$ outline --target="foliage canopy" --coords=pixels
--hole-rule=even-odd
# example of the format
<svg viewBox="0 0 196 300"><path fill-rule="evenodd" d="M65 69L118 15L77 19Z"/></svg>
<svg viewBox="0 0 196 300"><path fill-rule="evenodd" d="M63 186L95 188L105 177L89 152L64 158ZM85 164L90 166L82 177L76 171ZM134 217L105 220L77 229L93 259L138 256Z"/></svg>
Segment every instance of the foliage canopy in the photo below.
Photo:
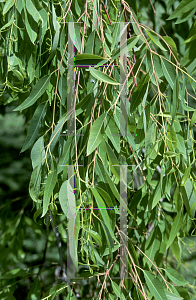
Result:
<svg viewBox="0 0 196 300"><path fill-rule="evenodd" d="M110 1L102 2L98 0L88 1L7 0L0 2L0 56L0 100L3 107L15 105L15 110L23 115L28 125L28 131L21 153L31 148L32 171L29 186L29 193L33 203L34 217L24 217L24 224L34 230L40 227L46 228L46 246L56 238L59 254L59 265L62 281L57 274L50 286L42 283L44 257L41 267L25 269L25 265L7 270L3 263L1 277L1 299L15 299L16 281L30 276L33 282L26 299L75 299L78 293L82 299L88 298L85 290L89 279L89 297L95 299L151 299L194 299L194 291L169 260L171 254L181 263L183 238L194 233L196 187L194 138L196 115L195 108L196 70L196 22L194 18L196 10L196 0L168 1ZM128 200L126 213L127 223L127 236L123 238L123 230L117 226L121 222L123 206L121 200L122 166L126 166L125 184ZM78 285L71 291L64 272L68 252L65 248L68 239L71 259L75 266L77 279ZM128 278L119 278L119 260L123 267L119 238L127 241ZM16 232L14 222L11 229L3 225L1 248L5 247ZM126 111L123 107L121 92L127 83ZM126 81L122 80L122 57L126 57ZM70 106L69 96L74 94L73 106ZM121 43L125 31L127 38L126 43ZM23 210L16 222L21 223ZM122 128L127 121L127 134ZM71 51L72 43L75 47L74 57ZM70 134L68 123L75 132ZM93 278L101 283L96 286ZM52 228L55 236L51 237Z"/></svg>

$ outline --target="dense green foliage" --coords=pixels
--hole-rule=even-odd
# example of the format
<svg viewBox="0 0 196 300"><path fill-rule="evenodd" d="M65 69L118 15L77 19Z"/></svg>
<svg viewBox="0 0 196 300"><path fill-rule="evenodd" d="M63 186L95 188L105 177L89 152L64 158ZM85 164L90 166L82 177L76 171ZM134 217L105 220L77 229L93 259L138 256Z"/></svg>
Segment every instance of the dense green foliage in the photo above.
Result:
<svg viewBox="0 0 196 300"><path fill-rule="evenodd" d="M17 149L21 150L20 164L10 151L15 164L9 170L20 169L12 182L7 183L9 174L4 165L12 159L6 153L6 137L1 138L5 154L1 156L2 174L0 178L2 186L0 191L2 195L0 226L1 239L0 244L0 299L117 299L196 299L194 286L179 274L177 268L181 265L183 238L195 234L196 184L194 139L196 115L195 108L196 70L196 23L195 18L196 0L168 1L120 1L116 0L103 2L96 0L88 1L0 0L0 102L3 115L13 118L13 135L16 115L22 115L27 129L24 145L16 138ZM127 28L126 58L127 62L127 102L128 134L122 131L122 97L118 86L122 84L120 61L122 50L120 35L121 22L130 22ZM123 231L119 226L122 219L122 201L121 184L124 179L128 196L127 217L127 248L122 247ZM70 108L69 97L71 89L68 73L74 60L75 68L74 107ZM71 259L75 266L77 277L69 282L65 273L69 271L66 265L68 254L68 239ZM123 264L121 252L122 248L126 251L128 266L127 278L119 278L119 263ZM70 31L70 37L75 46L75 60L67 55L68 35L68 22L75 22ZM74 134L69 136L68 125L72 114ZM23 169L23 163L29 162L27 156L31 158L32 168ZM122 165L127 167L127 182L122 175ZM18 189L23 189L23 194L12 195ZM27 192L27 179L30 184ZM74 176L69 176L74 169Z"/></svg>

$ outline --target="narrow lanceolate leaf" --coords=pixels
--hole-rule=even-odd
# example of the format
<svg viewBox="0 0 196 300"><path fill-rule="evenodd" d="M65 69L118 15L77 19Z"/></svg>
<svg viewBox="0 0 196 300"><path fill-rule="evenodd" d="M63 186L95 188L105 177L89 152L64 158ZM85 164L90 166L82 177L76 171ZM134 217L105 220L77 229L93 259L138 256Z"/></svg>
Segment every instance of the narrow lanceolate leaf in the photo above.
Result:
<svg viewBox="0 0 196 300"><path fill-rule="evenodd" d="M161 58L161 63L163 71L164 74L168 82L172 89L174 88L174 84L176 80L176 74L175 69L172 64L164 59Z"/></svg>
<svg viewBox="0 0 196 300"><path fill-rule="evenodd" d="M196 121L196 110L195 110L192 116L190 126L190 131L192 129Z"/></svg>
<svg viewBox="0 0 196 300"><path fill-rule="evenodd" d="M50 152L52 153L61 133L64 123L68 120L70 115L68 115L66 116L60 120L59 121L52 134L49 142Z"/></svg>
<svg viewBox="0 0 196 300"><path fill-rule="evenodd" d="M43 77L36 83L27 99L20 105L13 111L21 111L31 106L42 96L46 89L50 81L50 75L47 75Z"/></svg>
<svg viewBox="0 0 196 300"><path fill-rule="evenodd" d="M147 33L150 38L161 50L166 51L167 51L162 45L160 42L158 35L156 34L152 31L150 31L146 30Z"/></svg>
<svg viewBox="0 0 196 300"><path fill-rule="evenodd" d="M44 192L43 205L43 212L41 217L45 216L45 215L47 212L50 201L51 196L57 181L57 174L56 170L51 172L50 172L47 178Z"/></svg>
<svg viewBox="0 0 196 300"><path fill-rule="evenodd" d="M182 300L185 299L177 295L166 290L165 291L166 295L168 300Z"/></svg>
<svg viewBox="0 0 196 300"><path fill-rule="evenodd" d="M104 222L107 227L112 238L117 242L117 241L112 230L109 217L107 212L105 204L102 198L99 194L95 188L91 188L91 190L93 194L93 196L94 196L99 209Z"/></svg>
<svg viewBox="0 0 196 300"><path fill-rule="evenodd" d="M172 226L169 239L167 245L167 249L168 249L176 237L183 223L183 215L182 211L180 211L175 218Z"/></svg>
<svg viewBox="0 0 196 300"><path fill-rule="evenodd" d="M134 90L131 96L130 111L130 113L133 113L141 102L142 102L144 96L146 92L147 87L149 79L150 78L148 72L146 75L142 77L142 78L135 89Z"/></svg>
<svg viewBox="0 0 196 300"><path fill-rule="evenodd" d="M15 1L13 0L7 0L3 8L3 15L5 15L8 11L14 4Z"/></svg>
<svg viewBox="0 0 196 300"><path fill-rule="evenodd" d="M107 62L109 60L97 55L86 53L82 53L84 54L79 54L69 60L68 63L74 63L74 61L75 61L75 65L96 65L100 63L101 65ZM75 60L74 59L75 57Z"/></svg>
<svg viewBox="0 0 196 300"><path fill-rule="evenodd" d="M179 83L178 76L176 76L176 80L174 85L173 94L173 104L171 113L172 117L172 122L171 126L172 125L177 111L177 107L179 94Z"/></svg>
<svg viewBox="0 0 196 300"><path fill-rule="evenodd" d="M34 4L31 0L27 0L29 1L26 1L26 8L29 14L32 16L36 23L40 22L39 21L39 20L43 21L43 20L39 12L36 8Z"/></svg>
<svg viewBox="0 0 196 300"><path fill-rule="evenodd" d="M174 147L175 150L177 146L177 139L175 131L173 127L174 126L169 125L168 132L168 134L169 142L172 143L172 144ZM169 150L173 150L172 148Z"/></svg>
<svg viewBox="0 0 196 300"><path fill-rule="evenodd" d="M95 78L103 82L114 85L120 85L120 83L115 81L115 80L106 74L102 72L91 67L89 67L91 75Z"/></svg>
<svg viewBox="0 0 196 300"><path fill-rule="evenodd" d="M165 271L170 280L176 284L178 286L184 285L188 283L175 269L165 269Z"/></svg>
<svg viewBox="0 0 196 300"><path fill-rule="evenodd" d="M157 300L167 300L167 299L163 286L164 282L163 284L156 278L155 277L151 272L144 270L143 269L144 276L146 280L147 285L151 293L154 297Z"/></svg>
<svg viewBox="0 0 196 300"><path fill-rule="evenodd" d="M105 116L105 113L104 113L95 121L90 131L90 134L87 146L87 156L91 154L98 146L101 143L103 136L101 132L101 130Z"/></svg>
<svg viewBox="0 0 196 300"><path fill-rule="evenodd" d="M112 61L118 57L121 55L119 54L123 54L128 52L126 51L131 51L132 49L137 43L139 39L138 35L136 38L135 36L130 38L126 41L128 42L125 42L115 53L113 57L112 55L111 61Z"/></svg>
<svg viewBox="0 0 196 300"><path fill-rule="evenodd" d="M67 181L65 181L61 186L59 193L59 199L60 205L62 209L64 214L66 215L64 216L67 216L68 208L67 203L68 205L67 200Z"/></svg>
<svg viewBox="0 0 196 300"><path fill-rule="evenodd" d="M189 177L191 169L191 166L187 167L189 168L186 168L184 175L182 178L181 183L181 184L179 185L184 186Z"/></svg>
<svg viewBox="0 0 196 300"><path fill-rule="evenodd" d="M59 37L59 24L56 18L56 14L53 4L52 5L52 11L53 21L53 25L55 32L55 33L53 41L52 48L51 52L45 63L42 67L46 65L53 57L54 56L58 45Z"/></svg>
<svg viewBox="0 0 196 300"><path fill-rule="evenodd" d="M121 290L119 286L113 281L111 281L112 286L113 290L113 291L116 295L118 297L121 299Z"/></svg>
<svg viewBox="0 0 196 300"><path fill-rule="evenodd" d="M90 236L94 239L99 246L102 247L102 241L100 235L96 232L92 230L91 230L88 232Z"/></svg>
<svg viewBox="0 0 196 300"><path fill-rule="evenodd" d="M186 111L195 111L195 109L188 106L186 106L184 96L185 96L185 92L186 82L188 81L184 80L183 83L182 91L181 91L180 95L181 99L181 103L182 109L184 109Z"/></svg>
<svg viewBox="0 0 196 300"><path fill-rule="evenodd" d="M107 154L109 159L112 172L120 181L120 173L119 162L114 153L112 149L106 141L105 143L107 151Z"/></svg>
<svg viewBox="0 0 196 300"><path fill-rule="evenodd" d="M43 119L45 115L46 111L46 104L48 103L43 103L39 105L36 110L30 124L26 139L22 149L21 152L23 152L29 148L33 143L37 137L41 124L41 122Z"/></svg>
<svg viewBox="0 0 196 300"><path fill-rule="evenodd" d="M151 142L152 144L153 133L155 128L154 128L155 126L153 122L152 125L148 128L145 141L145 151L147 154L149 147L150 149Z"/></svg>
<svg viewBox="0 0 196 300"><path fill-rule="evenodd" d="M107 136L111 141L114 147L119 154L120 150L120 137L118 128L115 122L111 116L107 115L107 119L106 117L107 122L105 130L105 132Z"/></svg>
<svg viewBox="0 0 196 300"><path fill-rule="evenodd" d="M185 13L192 9L194 9L196 6L196 0L182 0L179 5L171 15L168 19L169 20L179 17L180 15Z"/></svg>

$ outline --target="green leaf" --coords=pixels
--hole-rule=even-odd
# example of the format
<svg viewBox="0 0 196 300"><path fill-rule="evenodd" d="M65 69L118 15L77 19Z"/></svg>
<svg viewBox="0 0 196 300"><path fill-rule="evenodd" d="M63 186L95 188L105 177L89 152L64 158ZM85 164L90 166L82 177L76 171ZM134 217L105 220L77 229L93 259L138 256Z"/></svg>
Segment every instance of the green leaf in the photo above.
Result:
<svg viewBox="0 0 196 300"><path fill-rule="evenodd" d="M55 295L56 296L60 295L63 291L64 292L67 287L67 283L64 282L64 283L57 284L51 288L49 289L51 290L47 291L41 299L46 300L46 299L49 300L55 299L53 298L55 297L51 298L50 297Z"/></svg>
<svg viewBox="0 0 196 300"><path fill-rule="evenodd" d="M176 76L176 80L174 85L173 94L173 103L171 112L172 118L172 124L170 125L173 125L174 119L176 115L178 103L179 93L179 83L178 76Z"/></svg>
<svg viewBox="0 0 196 300"><path fill-rule="evenodd" d="M176 284L177 286L181 286L186 284L189 282L187 281L174 269L165 269L165 271L170 280Z"/></svg>
<svg viewBox="0 0 196 300"><path fill-rule="evenodd" d="M191 166L189 166L189 167L185 169L185 172L183 178L182 176L181 184L179 185L184 186L189 177L191 169Z"/></svg>
<svg viewBox="0 0 196 300"><path fill-rule="evenodd" d="M175 131L173 127L174 126L169 125L168 132L169 143L172 143L173 147L174 145L174 150L176 150L177 146L177 139ZM173 150L172 148L169 150Z"/></svg>
<svg viewBox="0 0 196 300"><path fill-rule="evenodd" d="M54 171L50 171L50 172L47 178L44 192L43 205L43 212L41 217L45 216L46 212L47 213L49 202L50 204L50 199L52 195L52 193L56 184L57 180L57 173L55 169Z"/></svg>
<svg viewBox="0 0 196 300"><path fill-rule="evenodd" d="M22 0L23 8L24 8L25 18L25 24L26 30L28 34L29 38L33 45L35 45L35 41L37 37L38 27L38 25L34 20L31 14L29 14L26 8L26 5L24 0Z"/></svg>
<svg viewBox="0 0 196 300"><path fill-rule="evenodd" d="M174 157L178 155L182 154L184 153L178 152L178 153L170 151L166 151L168 152L163 153L163 156Z"/></svg>
<svg viewBox="0 0 196 300"><path fill-rule="evenodd" d="M153 124L149 127L151 128L148 128L145 141L145 152L147 153L149 148L150 148L152 142L153 134L155 127L154 123L151 123Z"/></svg>
<svg viewBox="0 0 196 300"><path fill-rule="evenodd" d="M36 8L36 7L32 1L31 0L27 0L29 1L26 1L26 8L29 14L32 16L36 23L40 22L39 21L39 20L43 21L43 20L39 12Z"/></svg>
<svg viewBox="0 0 196 300"><path fill-rule="evenodd" d="M195 109L190 107L186 106L184 97L185 93L185 89L186 83L188 81L184 80L183 83L182 92L180 94L181 100L181 104L182 108L186 111L195 111Z"/></svg>
<svg viewBox="0 0 196 300"><path fill-rule="evenodd" d="M157 34L152 31L150 31L146 30L146 31L148 35L151 39L161 50L166 51L167 51L162 45L159 40L159 38Z"/></svg>
<svg viewBox="0 0 196 300"><path fill-rule="evenodd" d="M90 188L93 194L93 196L94 196L99 209L105 225L106 225L112 238L117 242L118 242L115 237L111 227L110 221L106 208L105 204L102 198L97 191L96 188Z"/></svg>
<svg viewBox="0 0 196 300"><path fill-rule="evenodd" d="M161 63L164 75L165 75L166 79L170 85L173 91L175 80L176 82L176 74L175 69L172 64L164 59L161 58Z"/></svg>
<svg viewBox="0 0 196 300"><path fill-rule="evenodd" d="M94 44L95 35L95 31L92 31L89 37L88 38L85 50L85 53L92 54L93 54ZM104 59L103 57L102 60Z"/></svg>
<svg viewBox="0 0 196 300"><path fill-rule="evenodd" d="M120 25L119 23L115 23L114 28L112 34L112 38L111 53L114 49L114 48L118 42L119 40L120 29Z"/></svg>
<svg viewBox="0 0 196 300"><path fill-rule="evenodd" d="M111 280L111 284L112 284L113 291L116 295L118 297L121 299L121 293L122 293L120 288L115 282Z"/></svg>
<svg viewBox="0 0 196 300"><path fill-rule="evenodd" d="M4 6L3 7L3 15L5 15L8 11L14 4L15 1L13 0L7 0Z"/></svg>
<svg viewBox="0 0 196 300"><path fill-rule="evenodd" d="M144 276L148 287L151 293L155 298L157 300L167 300L167 298L163 287L160 281L156 278L155 277L151 272L144 270L143 269Z"/></svg>
<svg viewBox="0 0 196 300"><path fill-rule="evenodd" d="M75 56L76 57L70 59L69 62L73 64L74 60L75 61L75 65L88 65L86 66L92 65L103 64L107 62L109 60L97 55L85 53L82 54L79 54Z"/></svg>
<svg viewBox="0 0 196 300"><path fill-rule="evenodd" d="M0 32L7 28L8 27L13 24L14 20L14 12L12 16L9 21L10 22L7 22L4 26L0 28ZM14 2L14 1L13 0L13 2ZM6 1L6 3L7 3L7 2ZM5 7L5 6L4 5L4 7Z"/></svg>
<svg viewBox="0 0 196 300"><path fill-rule="evenodd" d="M107 154L110 162L110 166L113 174L120 180L120 169L119 162L114 153L114 152L107 142L105 142L107 151Z"/></svg>
<svg viewBox="0 0 196 300"><path fill-rule="evenodd" d="M150 78L148 72L146 75L142 77L142 78L138 84L137 86L132 93L131 98L130 109L130 113L133 113L141 102L142 102L144 96L147 88L148 82Z"/></svg>
<svg viewBox="0 0 196 300"><path fill-rule="evenodd" d="M114 147L119 154L120 152L120 137L118 127L117 127L115 122L111 116L107 115L106 120L107 120L106 125L105 132L108 137L111 141Z"/></svg>
<svg viewBox="0 0 196 300"><path fill-rule="evenodd" d="M111 59L111 61L112 61L118 57L121 55L119 54L123 54L129 52L137 43L139 39L139 37L137 36L135 36L130 38L121 46L122 47L118 49L114 54Z"/></svg>
<svg viewBox="0 0 196 300"><path fill-rule="evenodd" d="M165 291L166 295L168 300L182 300L185 299L177 295L166 290Z"/></svg>
<svg viewBox="0 0 196 300"><path fill-rule="evenodd" d="M43 103L39 105L35 111L35 112L30 124L25 142L21 151L22 152L26 151L33 143L37 137L39 130L41 126L41 123L46 113L46 107L47 103Z"/></svg>
<svg viewBox="0 0 196 300"><path fill-rule="evenodd" d="M183 215L182 211L180 211L175 218L173 223L172 226L168 242L167 243L167 250L173 242L175 238L177 235L177 234L182 226L183 222Z"/></svg>
<svg viewBox="0 0 196 300"><path fill-rule="evenodd" d="M29 291L27 296L27 300L40 300L42 293L41 285L40 282L39 277L36 277L36 278L33 283Z"/></svg>
<svg viewBox="0 0 196 300"><path fill-rule="evenodd" d="M98 146L101 142L103 138L103 134L101 133L101 129L104 121L105 115L105 113L104 113L97 119L95 121L90 131L90 134L87 146L87 156L91 154Z"/></svg>
<svg viewBox="0 0 196 300"><path fill-rule="evenodd" d="M36 142L33 147L31 151L31 158L33 169L37 166L42 163L43 165L45 156L44 141L43 136L41 136Z"/></svg>
<svg viewBox="0 0 196 300"><path fill-rule="evenodd" d="M121 84L117 82L112 78L110 77L106 74L102 72L91 67L89 67L90 72L92 76L101 81L109 84L116 85L121 85Z"/></svg>
<svg viewBox="0 0 196 300"><path fill-rule="evenodd" d="M59 202L63 211L63 212L65 215L66 216L67 216L68 208L67 203L68 205L67 192L67 186L68 182L66 181L65 180L61 186L59 193Z"/></svg>
<svg viewBox="0 0 196 300"><path fill-rule="evenodd" d="M96 232L92 230L91 230L88 232L90 235L96 242L101 248L102 246L102 241L100 235Z"/></svg>
<svg viewBox="0 0 196 300"><path fill-rule="evenodd" d="M178 17L182 14L187 12L192 9L196 7L196 0L182 0L179 5L175 10L170 16L167 20L170 20Z"/></svg>
<svg viewBox="0 0 196 300"><path fill-rule="evenodd" d="M196 110L195 110L192 116L190 124L190 131L192 129L196 121Z"/></svg>
<svg viewBox="0 0 196 300"><path fill-rule="evenodd" d="M147 240L145 246L145 254L151 261L155 261L154 260L156 254L160 249L161 242L162 240L162 236L160 230L158 226L156 226L150 234L150 235ZM147 259L146 258L147 263L151 265L150 261Z"/></svg>
<svg viewBox="0 0 196 300"><path fill-rule="evenodd" d="M16 111L21 111L33 105L43 94L45 92L50 81L50 76L52 75L46 75L43 77L36 83L27 99L20 105L15 109L13 110Z"/></svg>
<svg viewBox="0 0 196 300"><path fill-rule="evenodd" d="M55 32L54 38L53 40L52 49L49 56L46 61L42 67L46 65L54 56L58 45L59 37L59 24L57 20L56 19L56 14L53 4L52 5L52 11L53 21L53 25Z"/></svg>

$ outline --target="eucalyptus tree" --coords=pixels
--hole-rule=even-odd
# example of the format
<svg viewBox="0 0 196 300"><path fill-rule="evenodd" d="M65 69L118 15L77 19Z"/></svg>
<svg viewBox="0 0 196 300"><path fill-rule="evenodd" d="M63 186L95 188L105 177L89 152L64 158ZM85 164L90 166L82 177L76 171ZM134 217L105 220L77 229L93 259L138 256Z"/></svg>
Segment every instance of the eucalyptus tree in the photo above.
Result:
<svg viewBox="0 0 196 300"><path fill-rule="evenodd" d="M116 0L103 2L99 0L85 1L8 0L0 1L1 59L0 77L2 105L14 104L16 111L24 116L28 125L28 132L21 152L31 149L32 172L29 187L34 213L31 218L46 229L48 240L52 229L58 247L59 265L54 274L54 284L47 292L42 279L46 279L41 268L36 272L20 270L18 276L32 276L34 281L26 299L88 299L166 299L195 299L189 282L182 277L168 259L171 254L177 259L180 265L182 253L181 247L184 237L194 233L195 201L196 190L194 130L196 118L194 105L196 84L195 73L195 0L170 1L120 1ZM13 272L10 270L2 276L3 288L2 299L15 299L14 292ZM188 35L182 30L182 26L190 31Z"/></svg>

